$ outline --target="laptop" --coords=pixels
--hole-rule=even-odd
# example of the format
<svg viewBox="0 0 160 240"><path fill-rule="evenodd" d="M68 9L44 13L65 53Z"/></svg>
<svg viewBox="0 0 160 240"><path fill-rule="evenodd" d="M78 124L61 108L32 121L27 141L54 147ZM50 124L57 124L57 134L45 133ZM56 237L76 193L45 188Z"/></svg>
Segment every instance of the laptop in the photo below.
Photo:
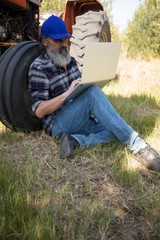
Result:
<svg viewBox="0 0 160 240"><path fill-rule="evenodd" d="M89 87L95 84L101 88L103 88L110 80L114 79L116 74L118 62L120 51L120 43L118 42L94 42L90 43L86 43L85 48L85 53L84 57L82 74L81 81L66 98L65 101L71 100L75 98Z"/></svg>

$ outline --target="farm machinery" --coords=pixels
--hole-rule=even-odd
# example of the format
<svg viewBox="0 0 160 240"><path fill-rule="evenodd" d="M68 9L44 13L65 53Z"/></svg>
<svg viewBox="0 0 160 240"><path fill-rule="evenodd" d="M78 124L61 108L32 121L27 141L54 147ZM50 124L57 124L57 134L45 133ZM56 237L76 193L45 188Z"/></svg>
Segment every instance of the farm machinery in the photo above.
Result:
<svg viewBox="0 0 160 240"><path fill-rule="evenodd" d="M0 3L0 121L7 127L16 131L18 130L27 131L33 131L41 129L41 120L34 115L31 109L31 99L28 87L28 69L33 60L40 54L39 43L39 34L40 30L39 17L41 2L40 0L1 0ZM72 55L76 58L78 64L81 70L83 65L83 60L85 45L86 42L90 41L111 41L110 28L108 18L105 13L103 6L98 0L68 0L66 2L64 11L59 15L65 22L67 26L68 32L75 36L71 40L70 50Z"/></svg>

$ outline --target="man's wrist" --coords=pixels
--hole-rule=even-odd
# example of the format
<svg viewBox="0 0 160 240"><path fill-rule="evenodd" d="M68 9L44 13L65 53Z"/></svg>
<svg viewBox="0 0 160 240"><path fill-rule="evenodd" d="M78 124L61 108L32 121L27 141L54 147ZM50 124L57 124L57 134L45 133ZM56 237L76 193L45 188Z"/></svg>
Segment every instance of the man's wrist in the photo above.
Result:
<svg viewBox="0 0 160 240"><path fill-rule="evenodd" d="M68 94L67 90L66 93L65 91L62 95L64 101L67 97L68 95Z"/></svg>

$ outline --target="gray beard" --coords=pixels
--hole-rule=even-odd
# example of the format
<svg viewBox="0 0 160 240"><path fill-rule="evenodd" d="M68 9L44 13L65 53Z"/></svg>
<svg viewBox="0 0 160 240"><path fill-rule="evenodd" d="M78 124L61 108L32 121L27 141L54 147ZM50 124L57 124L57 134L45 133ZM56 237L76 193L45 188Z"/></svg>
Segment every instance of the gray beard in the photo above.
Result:
<svg viewBox="0 0 160 240"><path fill-rule="evenodd" d="M71 57L66 47L62 46L58 51L53 53L54 52L50 53L49 54L49 55L51 59L54 63L54 64L59 66L62 67L63 67L70 63L71 59Z"/></svg>

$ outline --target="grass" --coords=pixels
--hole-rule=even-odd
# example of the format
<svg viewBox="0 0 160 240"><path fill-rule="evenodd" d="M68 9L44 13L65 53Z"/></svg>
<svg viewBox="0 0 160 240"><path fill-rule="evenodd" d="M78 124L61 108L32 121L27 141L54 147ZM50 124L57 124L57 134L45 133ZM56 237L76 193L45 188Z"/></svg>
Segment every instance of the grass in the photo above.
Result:
<svg viewBox="0 0 160 240"><path fill-rule="evenodd" d="M74 158L69 161L59 159L58 153L59 143L48 136L42 131L28 133L17 133L5 128L1 124L0 141L0 150L1 154L0 169L0 239L54 240L138 240L160 240L160 174L147 171L133 156L128 150L128 147L117 142L113 142L108 144L100 144L91 148L84 147L76 150ZM122 57L118 67L119 79L111 83L103 89L117 110L132 127L141 134L143 138L160 152L159 140L160 136L160 84L159 79L160 73L159 66L160 60L154 59L148 62L138 60L136 61Z"/></svg>

